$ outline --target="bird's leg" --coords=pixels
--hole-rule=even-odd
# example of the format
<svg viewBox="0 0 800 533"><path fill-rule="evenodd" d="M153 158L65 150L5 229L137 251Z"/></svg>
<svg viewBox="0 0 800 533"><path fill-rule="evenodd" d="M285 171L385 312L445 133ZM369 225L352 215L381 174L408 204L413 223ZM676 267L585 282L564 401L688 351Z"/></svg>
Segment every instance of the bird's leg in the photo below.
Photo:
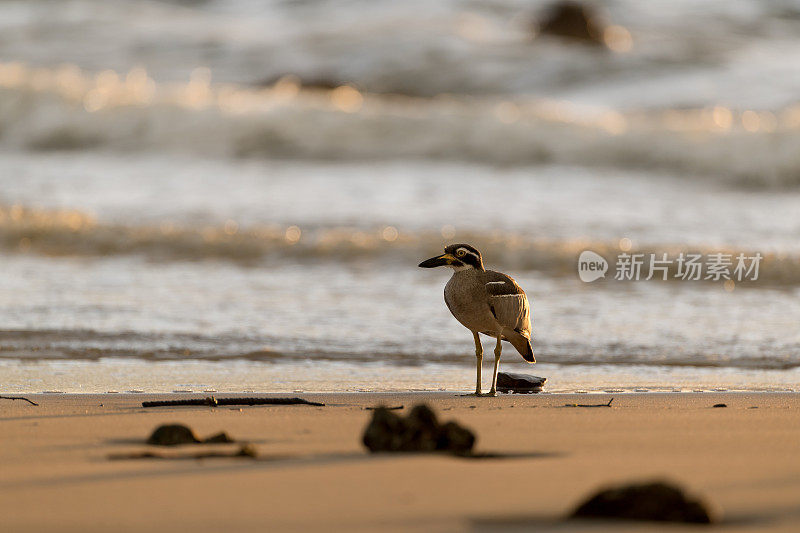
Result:
<svg viewBox="0 0 800 533"><path fill-rule="evenodd" d="M483 350L479 335L477 332L473 332L474 340L475 344L475 348L477 367L477 379L476 390L475 394L480 397L481 393L481 376L482 368Z"/></svg>
<svg viewBox="0 0 800 533"><path fill-rule="evenodd" d="M481 378L482 368L483 350L479 335L477 332L473 332L474 337L477 368L477 376L476 391L471 394L461 395L464 396L487 396L491 394L483 394L481 391Z"/></svg>
<svg viewBox="0 0 800 533"><path fill-rule="evenodd" d="M497 343L494 352L495 358L493 376L492 383L489 395L493 396L496 395L496 386L502 348L501 343L502 336L498 333L497 339Z"/></svg>

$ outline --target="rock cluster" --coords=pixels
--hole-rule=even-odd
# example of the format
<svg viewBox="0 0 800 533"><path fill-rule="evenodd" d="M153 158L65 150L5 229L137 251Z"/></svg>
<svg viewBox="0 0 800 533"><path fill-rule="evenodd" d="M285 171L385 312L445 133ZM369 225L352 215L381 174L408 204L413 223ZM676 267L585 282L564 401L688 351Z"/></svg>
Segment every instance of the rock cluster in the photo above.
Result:
<svg viewBox="0 0 800 533"><path fill-rule="evenodd" d="M459 455L470 455L475 442L475 436L471 431L452 421L443 424L439 423L434 412L427 405L421 404L414 407L407 417L402 417L383 407L375 409L371 420L363 434L363 443L372 452L447 452Z"/></svg>

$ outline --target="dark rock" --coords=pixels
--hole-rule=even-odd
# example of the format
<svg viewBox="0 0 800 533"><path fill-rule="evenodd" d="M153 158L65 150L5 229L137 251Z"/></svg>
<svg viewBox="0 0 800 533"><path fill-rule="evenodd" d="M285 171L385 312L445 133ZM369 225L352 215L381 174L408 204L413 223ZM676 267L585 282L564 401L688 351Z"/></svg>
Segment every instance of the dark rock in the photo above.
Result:
<svg viewBox="0 0 800 533"><path fill-rule="evenodd" d="M199 439L189 427L180 424L160 425L151 435L147 440L147 444L166 446L172 446L186 444L196 444L201 443L205 444L228 443L236 442L227 433L223 432L213 435L205 439Z"/></svg>
<svg viewBox="0 0 800 533"><path fill-rule="evenodd" d="M723 408L727 407L727 405L723 403L713 404L714 409L715 408Z"/></svg>
<svg viewBox="0 0 800 533"><path fill-rule="evenodd" d="M363 443L372 452L447 452L464 455L469 454L474 446L475 436L471 431L454 422L449 422L443 425L438 422L435 414L427 405L416 405L405 419L384 407L375 409L371 420L364 432Z"/></svg>
<svg viewBox="0 0 800 533"><path fill-rule="evenodd" d="M147 440L147 444L166 446L171 446L185 444L193 444L201 442L189 427L180 424L160 425L151 435Z"/></svg>
<svg viewBox="0 0 800 533"><path fill-rule="evenodd" d="M497 391L502 392L531 393L541 392L546 378L523 374L499 372L497 380Z"/></svg>
<svg viewBox="0 0 800 533"><path fill-rule="evenodd" d="M624 485L601 490L578 507L570 516L582 518L599 518L701 523L711 523L713 519L711 513L702 501L688 497L681 488L664 482L652 482L651 483Z"/></svg>
<svg viewBox="0 0 800 533"><path fill-rule="evenodd" d="M604 25L597 13L591 6L568 0L562 0L550 5L542 17L538 25L538 34L553 36L581 43L600 46L604 44L603 37Z"/></svg>
<svg viewBox="0 0 800 533"><path fill-rule="evenodd" d="M224 432L219 433L211 436L204 439L202 442L207 444L216 443L231 443L236 442L228 434Z"/></svg>

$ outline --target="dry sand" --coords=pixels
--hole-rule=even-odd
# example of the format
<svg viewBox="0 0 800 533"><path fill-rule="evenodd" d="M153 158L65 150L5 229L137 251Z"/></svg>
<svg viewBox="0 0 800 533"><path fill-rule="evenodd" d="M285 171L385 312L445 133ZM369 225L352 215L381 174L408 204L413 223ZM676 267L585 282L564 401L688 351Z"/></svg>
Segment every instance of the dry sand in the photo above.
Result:
<svg viewBox="0 0 800 533"><path fill-rule="evenodd" d="M723 525L711 528L716 531L797 531L800 526L800 395L785 393L680 393L615 395L611 409L564 407L569 403L602 403L613 395L519 395L490 398L459 397L448 393L359 394L301 395L328 404L324 407L290 406L141 408L141 401L156 398L152 395L28 395L40 406L0 399L0 532L215 531L652 531L652 525L570 521L561 520L577 503L600 486L611 482L668 478L707 498L723 515ZM444 420L454 419L476 431L478 451L530 454L519 458L469 459L437 455L369 455L361 444L361 434L372 413L364 408L380 404L410 406L426 400ZM142 444L156 425L174 422L188 424L202 437L224 430L234 438L254 444L259 458L109 460L108 455L149 450L182 455L208 449L207 445L164 449ZM659 526L671 530L708 530L702 526ZM238 445L214 445L213 450L233 451ZM184 398L189 395L161 395L157 398ZM711 408L722 401L728 408Z"/></svg>

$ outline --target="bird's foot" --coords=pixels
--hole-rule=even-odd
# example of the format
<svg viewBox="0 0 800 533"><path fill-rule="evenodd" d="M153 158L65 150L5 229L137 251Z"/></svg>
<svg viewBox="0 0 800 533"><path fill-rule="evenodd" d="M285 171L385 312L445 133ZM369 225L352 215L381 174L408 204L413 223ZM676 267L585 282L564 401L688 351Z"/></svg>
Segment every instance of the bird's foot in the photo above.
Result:
<svg viewBox="0 0 800 533"><path fill-rule="evenodd" d="M466 397L497 397L497 392L493 392L489 391L491 392L476 392L468 394L463 394L459 396Z"/></svg>

